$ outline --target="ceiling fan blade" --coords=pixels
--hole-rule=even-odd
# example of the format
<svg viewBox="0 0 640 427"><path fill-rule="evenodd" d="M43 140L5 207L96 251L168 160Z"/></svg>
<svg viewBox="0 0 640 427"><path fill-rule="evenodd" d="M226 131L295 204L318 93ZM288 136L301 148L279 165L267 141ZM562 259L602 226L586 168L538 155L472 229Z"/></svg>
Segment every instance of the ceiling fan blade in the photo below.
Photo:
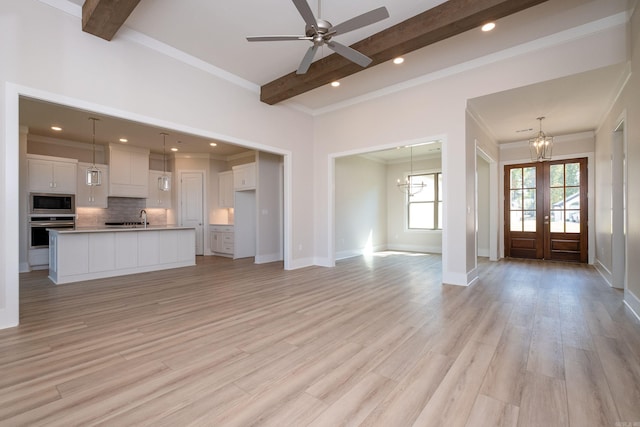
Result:
<svg viewBox="0 0 640 427"><path fill-rule="evenodd" d="M343 34L380 21L389 17L388 10L384 7L380 7L350 19L332 27L331 32L337 34Z"/></svg>
<svg viewBox="0 0 640 427"><path fill-rule="evenodd" d="M292 0L297 9L307 25L307 26L315 28L317 27L317 22L315 17L309 5L306 0Z"/></svg>
<svg viewBox="0 0 640 427"><path fill-rule="evenodd" d="M330 48L340 55L353 62L363 67L367 67L372 61L372 59L361 53L349 47L334 41L329 41L325 44Z"/></svg>
<svg viewBox="0 0 640 427"><path fill-rule="evenodd" d="M270 36L250 36L246 37L247 41L251 42L260 41L277 41L300 40L311 40L313 38L305 36L283 35L274 35Z"/></svg>
<svg viewBox="0 0 640 427"><path fill-rule="evenodd" d="M318 48L319 47L315 45L310 47L307 51L296 72L296 74L305 74L308 70L312 62L316 52Z"/></svg>

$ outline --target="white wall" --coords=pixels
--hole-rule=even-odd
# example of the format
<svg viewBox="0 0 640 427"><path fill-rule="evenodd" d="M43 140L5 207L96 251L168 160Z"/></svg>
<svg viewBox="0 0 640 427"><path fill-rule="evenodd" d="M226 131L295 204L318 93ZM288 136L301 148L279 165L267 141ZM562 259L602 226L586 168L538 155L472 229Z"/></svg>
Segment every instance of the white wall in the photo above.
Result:
<svg viewBox="0 0 640 427"><path fill-rule="evenodd" d="M611 272L613 262L611 248L611 163L613 134L621 119L624 119L625 144L627 153L627 181L629 187L627 193L627 226L626 261L627 286L624 291L625 302L640 316L640 264L638 256L640 252L640 193L636 187L640 180L640 96L640 41L640 12L637 6L631 18L630 45L631 59L630 64L632 73L620 95L596 133L596 164L598 183L596 190L597 208L596 225L598 262Z"/></svg>
<svg viewBox="0 0 640 427"><path fill-rule="evenodd" d="M281 246L283 202L281 174L282 157L274 154L259 152L257 156L257 179L256 202L257 206L256 237L256 250L255 263L261 263L279 261L283 260L283 251Z"/></svg>
<svg viewBox="0 0 640 427"><path fill-rule="evenodd" d="M490 174L489 163L479 155L477 157L477 213L477 252L478 256L486 257L490 257L490 207L489 203L490 199Z"/></svg>
<svg viewBox="0 0 640 427"><path fill-rule="evenodd" d="M250 90L230 83L198 68L185 64L118 36L110 43L81 31L80 18L61 11L35 0L4 0L0 13L0 88L2 127L4 131L0 137L0 173L2 183L0 198L5 209L0 210L0 235L4 236L0 254L0 327L15 325L18 319L18 221L18 94L150 124L161 127L226 141L291 157L285 161L290 182L286 189L292 191L287 197L294 201L289 204L291 220L285 231L289 243L301 249L291 253L289 268L311 264L313 260L313 236L314 200L309 189L313 188L312 135L312 117L289 108L269 106L260 102L257 88Z"/></svg>
<svg viewBox="0 0 640 427"><path fill-rule="evenodd" d="M360 156L349 156L335 159L335 211L336 225L335 230L336 258L340 259L386 248L387 242L387 207L386 164L364 158Z"/></svg>

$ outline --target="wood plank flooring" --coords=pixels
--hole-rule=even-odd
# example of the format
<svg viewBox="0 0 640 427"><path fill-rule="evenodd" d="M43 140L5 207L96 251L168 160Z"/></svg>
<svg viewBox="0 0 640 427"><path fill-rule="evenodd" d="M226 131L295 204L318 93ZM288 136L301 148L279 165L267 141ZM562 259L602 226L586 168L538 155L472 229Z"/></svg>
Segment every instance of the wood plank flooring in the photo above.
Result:
<svg viewBox="0 0 640 427"><path fill-rule="evenodd" d="M480 263L480 281L469 288L441 285L441 259L437 255L389 253L343 260L334 268L315 267L285 272L280 263L253 265L252 261L200 256L195 267L54 286L42 271L21 275L21 326L0 332L0 426L144 426L518 426L605 426L640 425L640 324L623 305L621 292L608 287L593 268L586 265L514 260Z"/></svg>

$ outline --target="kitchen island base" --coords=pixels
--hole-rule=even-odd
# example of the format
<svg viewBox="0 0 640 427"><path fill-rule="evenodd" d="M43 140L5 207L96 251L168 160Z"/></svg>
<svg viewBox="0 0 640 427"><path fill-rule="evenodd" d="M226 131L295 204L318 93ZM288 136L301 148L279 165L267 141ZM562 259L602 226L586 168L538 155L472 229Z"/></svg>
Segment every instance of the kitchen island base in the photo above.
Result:
<svg viewBox="0 0 640 427"><path fill-rule="evenodd" d="M49 277L55 284L59 284L183 267L195 265L195 232L194 228L178 227L167 227L163 228L148 228L84 230L49 230Z"/></svg>

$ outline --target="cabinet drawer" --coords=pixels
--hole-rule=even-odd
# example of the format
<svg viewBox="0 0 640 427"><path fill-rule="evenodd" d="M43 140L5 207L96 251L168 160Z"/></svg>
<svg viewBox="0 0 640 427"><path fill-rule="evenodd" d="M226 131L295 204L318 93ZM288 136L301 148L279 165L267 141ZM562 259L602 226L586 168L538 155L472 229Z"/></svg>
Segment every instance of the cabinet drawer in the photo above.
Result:
<svg viewBox="0 0 640 427"><path fill-rule="evenodd" d="M234 245L232 244L225 243L222 247L222 252L225 253L229 254L233 254L234 249Z"/></svg>
<svg viewBox="0 0 640 427"><path fill-rule="evenodd" d="M234 225L211 225L210 227L210 231L217 232L228 232L233 233L234 229Z"/></svg>
<svg viewBox="0 0 640 427"><path fill-rule="evenodd" d="M234 238L233 234L229 233L224 233L223 238L223 242L226 244L233 244L234 242Z"/></svg>

